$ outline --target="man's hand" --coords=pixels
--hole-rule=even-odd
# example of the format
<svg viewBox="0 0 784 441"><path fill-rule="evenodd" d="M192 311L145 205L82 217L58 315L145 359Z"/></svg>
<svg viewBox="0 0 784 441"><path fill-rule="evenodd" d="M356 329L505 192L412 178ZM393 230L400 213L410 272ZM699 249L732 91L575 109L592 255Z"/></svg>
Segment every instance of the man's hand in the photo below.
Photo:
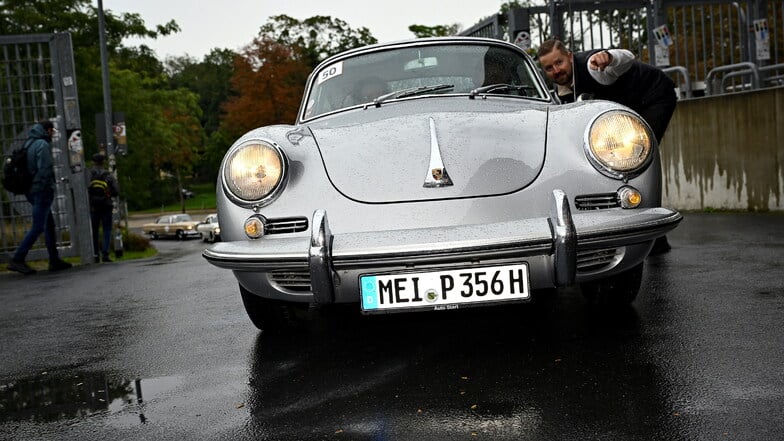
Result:
<svg viewBox="0 0 784 441"><path fill-rule="evenodd" d="M589 59L588 63L590 70L595 70L604 71L607 66L612 62L612 55L606 50L593 54Z"/></svg>

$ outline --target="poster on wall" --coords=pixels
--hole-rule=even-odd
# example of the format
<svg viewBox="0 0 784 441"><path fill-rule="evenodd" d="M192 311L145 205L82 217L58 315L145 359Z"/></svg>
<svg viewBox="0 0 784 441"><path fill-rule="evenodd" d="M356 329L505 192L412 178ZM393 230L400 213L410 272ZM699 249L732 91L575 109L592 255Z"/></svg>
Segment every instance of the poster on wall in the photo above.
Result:
<svg viewBox="0 0 784 441"><path fill-rule="evenodd" d="M759 19L753 21L753 26L755 34L756 57L758 61L766 60L770 60L770 36L767 19Z"/></svg>
<svg viewBox="0 0 784 441"><path fill-rule="evenodd" d="M669 47L673 45L673 40L666 25L662 25L654 28L653 32L657 42L655 46L655 65L661 67L666 67L670 65L669 54Z"/></svg>

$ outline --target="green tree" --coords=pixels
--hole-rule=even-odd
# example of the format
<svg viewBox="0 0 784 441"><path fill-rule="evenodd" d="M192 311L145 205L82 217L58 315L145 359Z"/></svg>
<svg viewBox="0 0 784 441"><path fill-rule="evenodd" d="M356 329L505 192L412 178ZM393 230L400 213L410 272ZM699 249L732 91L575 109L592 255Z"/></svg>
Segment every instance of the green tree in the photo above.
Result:
<svg viewBox="0 0 784 441"><path fill-rule="evenodd" d="M298 54L302 56L307 65L312 69L321 61L329 56L357 47L377 43L377 40L365 26L354 30L343 20L326 16L314 16L300 21L287 15L271 16L268 22L260 27L259 37L271 39L285 46L299 48Z"/></svg>
<svg viewBox="0 0 784 441"><path fill-rule="evenodd" d="M413 33L416 38L451 36L459 34L461 30L461 26L456 23L449 25L440 25L430 26L414 24L409 26L408 29Z"/></svg>
<svg viewBox="0 0 784 441"><path fill-rule="evenodd" d="M231 145L230 137L219 131L222 114L222 107L231 95L231 81L234 71L234 59L239 55L228 49L215 48L200 61L188 56L167 58L166 63L166 69L170 76L169 83L170 88L186 88L199 96L198 103L202 112L201 124L204 129L207 140L199 154L199 159L194 168L194 179L204 183L209 182L215 182L222 157Z"/></svg>

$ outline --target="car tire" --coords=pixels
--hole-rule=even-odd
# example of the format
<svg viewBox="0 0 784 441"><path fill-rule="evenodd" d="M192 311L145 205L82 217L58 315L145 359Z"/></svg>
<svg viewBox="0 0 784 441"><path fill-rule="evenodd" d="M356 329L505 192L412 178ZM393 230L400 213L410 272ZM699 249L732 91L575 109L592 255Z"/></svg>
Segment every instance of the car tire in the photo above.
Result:
<svg viewBox="0 0 784 441"><path fill-rule="evenodd" d="M158 234L156 232L152 231L150 233L151 239L156 240L158 239Z"/></svg>
<svg viewBox="0 0 784 441"><path fill-rule="evenodd" d="M244 307L248 316L253 324L259 329L265 332L274 333L279 333L285 331L292 331L302 327L309 305L305 303L301 304L263 298L252 293L240 285L240 291Z"/></svg>
<svg viewBox="0 0 784 441"><path fill-rule="evenodd" d="M179 240L181 241L185 239L185 236L183 231L181 230L177 230L175 235L177 240Z"/></svg>
<svg viewBox="0 0 784 441"><path fill-rule="evenodd" d="M600 306L617 307L627 306L635 300L641 286L643 270L643 263L642 263L629 270L603 279L587 282L580 284L583 295L589 304Z"/></svg>

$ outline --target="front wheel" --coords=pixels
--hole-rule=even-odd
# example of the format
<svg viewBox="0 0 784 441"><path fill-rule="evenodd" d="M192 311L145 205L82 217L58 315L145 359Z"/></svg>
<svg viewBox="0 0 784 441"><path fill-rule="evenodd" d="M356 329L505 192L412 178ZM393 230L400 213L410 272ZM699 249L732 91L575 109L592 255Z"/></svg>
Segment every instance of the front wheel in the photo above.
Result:
<svg viewBox="0 0 784 441"><path fill-rule="evenodd" d="M184 231L180 230L177 230L176 233L176 238L181 241L185 239L185 236Z"/></svg>
<svg viewBox="0 0 784 441"><path fill-rule="evenodd" d="M304 303L302 304L262 298L252 293L240 285L240 291L244 307L252 323L259 329L268 332L275 333L288 330L294 330L302 326L308 309L308 304Z"/></svg>
<svg viewBox="0 0 784 441"><path fill-rule="evenodd" d="M580 284L581 290L588 303L603 306L618 307L630 305L635 299L640 289L641 285L643 270L643 263L640 264L629 270L603 279L587 282Z"/></svg>

